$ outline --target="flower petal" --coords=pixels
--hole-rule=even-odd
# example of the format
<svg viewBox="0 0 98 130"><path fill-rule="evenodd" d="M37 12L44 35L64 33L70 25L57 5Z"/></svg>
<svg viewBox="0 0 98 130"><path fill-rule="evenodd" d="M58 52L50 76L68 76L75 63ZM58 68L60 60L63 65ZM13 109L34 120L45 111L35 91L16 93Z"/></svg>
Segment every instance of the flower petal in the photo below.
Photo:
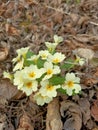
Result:
<svg viewBox="0 0 98 130"><path fill-rule="evenodd" d="M67 73L66 76L66 81L74 81L75 79L75 74L73 73Z"/></svg>

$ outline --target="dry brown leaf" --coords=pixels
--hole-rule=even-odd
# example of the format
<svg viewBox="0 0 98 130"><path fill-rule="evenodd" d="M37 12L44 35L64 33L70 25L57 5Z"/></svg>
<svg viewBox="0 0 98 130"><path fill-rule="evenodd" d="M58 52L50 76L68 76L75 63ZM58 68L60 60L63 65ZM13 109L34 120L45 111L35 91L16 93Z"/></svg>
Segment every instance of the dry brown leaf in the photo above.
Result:
<svg viewBox="0 0 98 130"><path fill-rule="evenodd" d="M6 107L4 106L8 104L8 103L6 99L4 97L0 96L0 109L4 109Z"/></svg>
<svg viewBox="0 0 98 130"><path fill-rule="evenodd" d="M78 25L82 25L83 24L89 20L89 17L87 16L83 16L79 18Z"/></svg>
<svg viewBox="0 0 98 130"><path fill-rule="evenodd" d="M52 0L51 3L55 6L57 6L61 4L62 0ZM51 2L48 0L48 4L49 3Z"/></svg>
<svg viewBox="0 0 98 130"><path fill-rule="evenodd" d="M98 130L98 126L97 128L91 129L94 130Z"/></svg>
<svg viewBox="0 0 98 130"><path fill-rule="evenodd" d="M65 43L66 47L67 45L69 49L70 48L72 50L76 48L76 46L72 41L68 40L66 40Z"/></svg>
<svg viewBox="0 0 98 130"><path fill-rule="evenodd" d="M97 47L98 49L98 45L95 44L95 46L91 46L87 43L96 43L98 41L98 37L97 36L93 36L85 34L78 34L74 36L71 36L78 42L82 42L80 43L84 44L84 48L86 47L86 49L88 47L89 48L94 50L98 50ZM85 43L88 44L87 47L85 46L84 42Z"/></svg>
<svg viewBox="0 0 98 130"><path fill-rule="evenodd" d="M95 127L93 126L96 126L94 120L91 118L92 119L88 120L86 125L85 125L88 130L90 130Z"/></svg>
<svg viewBox="0 0 98 130"><path fill-rule="evenodd" d="M94 67L98 67L98 57L96 58L95 56L94 59L93 57L91 61L90 59L90 64L94 69ZM97 75L97 77L98 77L98 76Z"/></svg>
<svg viewBox="0 0 98 130"><path fill-rule="evenodd" d="M62 124L60 115L59 110L59 102L57 98L56 97L53 101L48 104L47 111L46 124L46 130L62 130Z"/></svg>
<svg viewBox="0 0 98 130"><path fill-rule="evenodd" d="M21 91L19 91L15 94L16 95L12 97L13 99L18 100L25 97L27 95Z"/></svg>
<svg viewBox="0 0 98 130"><path fill-rule="evenodd" d="M79 55L79 56L84 58L88 60L91 60L94 56L94 51L90 49L84 48L79 48L75 50L77 55Z"/></svg>
<svg viewBox="0 0 98 130"><path fill-rule="evenodd" d="M85 78L84 83L86 86L91 86L98 83L98 79L92 78Z"/></svg>
<svg viewBox="0 0 98 130"><path fill-rule="evenodd" d="M29 0L25 0L25 4L28 4L29 6L34 4L38 4L37 3L36 1Z"/></svg>
<svg viewBox="0 0 98 130"><path fill-rule="evenodd" d="M5 122L1 123L0 124L0 130L4 130Z"/></svg>
<svg viewBox="0 0 98 130"><path fill-rule="evenodd" d="M65 28L64 29L65 32L70 33L72 34L70 35L76 35L76 30L73 28L71 23L67 23Z"/></svg>
<svg viewBox="0 0 98 130"><path fill-rule="evenodd" d="M27 130L24 128L19 128L16 130Z"/></svg>
<svg viewBox="0 0 98 130"><path fill-rule="evenodd" d="M86 35L79 35L72 37L79 42L86 43L90 41L90 36Z"/></svg>
<svg viewBox="0 0 98 130"><path fill-rule="evenodd" d="M56 12L54 16L54 19L53 19L55 23L61 23L62 21L63 15L60 13Z"/></svg>
<svg viewBox="0 0 98 130"><path fill-rule="evenodd" d="M34 129L31 123L30 117L27 116L27 114L24 114L20 119L19 128L16 130L34 130Z"/></svg>
<svg viewBox="0 0 98 130"><path fill-rule="evenodd" d="M96 71L94 75L96 77L98 77L98 68L97 66Z"/></svg>
<svg viewBox="0 0 98 130"><path fill-rule="evenodd" d="M90 105L89 101L85 98L81 99L79 101L80 108L83 116L83 124L85 125L90 118Z"/></svg>
<svg viewBox="0 0 98 130"><path fill-rule="evenodd" d="M95 8L97 4L98 6L98 1L96 0L85 0L87 1L83 0L81 4L81 9L82 7L84 11L88 10L86 11L94 9L94 6Z"/></svg>
<svg viewBox="0 0 98 130"><path fill-rule="evenodd" d="M8 55L8 48L5 47L3 48L4 47L0 48L0 61L2 61L6 59Z"/></svg>
<svg viewBox="0 0 98 130"><path fill-rule="evenodd" d="M72 20L74 23L75 24L76 24L79 18L79 15L74 13L71 13L70 16Z"/></svg>
<svg viewBox="0 0 98 130"><path fill-rule="evenodd" d="M72 49L70 50L75 50L77 53L76 49L77 50L76 48L83 47L85 46L79 42L75 41L77 40L72 39L71 40L67 40L65 41L65 45L69 47L68 48Z"/></svg>
<svg viewBox="0 0 98 130"><path fill-rule="evenodd" d="M4 112L6 108L5 107L5 103L7 106L7 100L0 96L0 130L4 130L4 129L6 122L7 117L5 113Z"/></svg>
<svg viewBox="0 0 98 130"><path fill-rule="evenodd" d="M6 8L3 3L1 4L0 5L0 16L4 15L5 11L6 13Z"/></svg>
<svg viewBox="0 0 98 130"><path fill-rule="evenodd" d="M71 101L66 100L66 101L61 102L61 106L60 111L62 116L65 120L64 124L64 128L62 129L67 130L67 129L70 130L80 130L82 126L82 116L81 111L79 107L76 103L74 103Z"/></svg>
<svg viewBox="0 0 98 130"><path fill-rule="evenodd" d="M20 30L17 29L11 25L7 23L5 26L6 30L6 31L8 34L9 35L19 35L20 34Z"/></svg>
<svg viewBox="0 0 98 130"><path fill-rule="evenodd" d="M94 51L96 51L96 52L95 56L96 54L98 58L98 44L96 44L92 46Z"/></svg>
<svg viewBox="0 0 98 130"><path fill-rule="evenodd" d="M4 97L4 98L9 100L10 99L14 97L17 93L18 91L16 87L12 85L10 81L6 79L1 81L0 82L0 96Z"/></svg>
<svg viewBox="0 0 98 130"><path fill-rule="evenodd" d="M96 120L94 121L98 121L98 99L94 101L92 106L91 107L91 113L92 117Z"/></svg>

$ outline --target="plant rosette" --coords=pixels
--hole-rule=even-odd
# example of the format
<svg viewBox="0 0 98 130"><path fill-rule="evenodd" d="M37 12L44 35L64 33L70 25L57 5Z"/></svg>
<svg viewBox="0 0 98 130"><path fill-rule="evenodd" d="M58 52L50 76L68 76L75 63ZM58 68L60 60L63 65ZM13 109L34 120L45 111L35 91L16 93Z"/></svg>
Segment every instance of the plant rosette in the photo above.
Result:
<svg viewBox="0 0 98 130"><path fill-rule="evenodd" d="M80 78L75 75L75 73L69 73L69 70L73 68L74 68L75 65L80 65L81 67L84 63L84 59L79 57L80 56L76 56L76 59L72 60L67 60L65 55L60 52L56 52L56 48L58 44L60 44L63 40L64 39L60 36L54 35L54 39L53 43L51 42L45 42L46 48L46 50L40 50L36 55L32 50L31 52L30 47L26 47L19 49L16 51L17 55L16 57L12 59L13 64L14 66L13 71L11 74L7 72L4 72L4 78L9 78L14 85L20 90L28 96L31 96L29 95L33 94L34 99L38 105L43 105L46 103L48 103L53 100L54 97L56 97L58 92L64 93L70 96L74 95L75 94L79 94L81 90L80 82ZM65 76L63 75L62 77L62 69L66 70L65 71Z"/></svg>

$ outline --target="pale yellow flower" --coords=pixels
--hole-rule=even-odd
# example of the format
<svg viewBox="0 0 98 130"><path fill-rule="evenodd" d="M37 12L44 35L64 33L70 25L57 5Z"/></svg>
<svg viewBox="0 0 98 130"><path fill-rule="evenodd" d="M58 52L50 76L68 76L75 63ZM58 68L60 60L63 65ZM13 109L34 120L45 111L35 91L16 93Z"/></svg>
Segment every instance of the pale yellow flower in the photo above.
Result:
<svg viewBox="0 0 98 130"><path fill-rule="evenodd" d="M24 71L22 70L20 71L16 71L14 75L14 78L13 83L16 87L17 86L18 89L22 88L24 83L23 74L24 76Z"/></svg>
<svg viewBox="0 0 98 130"><path fill-rule="evenodd" d="M48 80L44 80L46 81L41 81L41 87L39 91L43 96L54 97L58 96L57 95L57 91L56 91L59 87L60 89L60 85L51 85Z"/></svg>
<svg viewBox="0 0 98 130"><path fill-rule="evenodd" d="M4 71L3 73L3 77L6 78L10 79L11 81L13 78L12 74L9 73Z"/></svg>
<svg viewBox="0 0 98 130"><path fill-rule="evenodd" d="M20 58L22 59L18 60L14 68L13 67L13 71L20 70L23 68L24 60L24 58Z"/></svg>
<svg viewBox="0 0 98 130"><path fill-rule="evenodd" d="M28 80L24 79L23 85L24 86L19 89L24 92L25 92L27 96L31 95L33 91L34 92L37 91L38 87L38 82L35 80L30 81L32 80Z"/></svg>
<svg viewBox="0 0 98 130"><path fill-rule="evenodd" d="M81 66L85 63L85 59L78 56L76 56L76 63L77 63Z"/></svg>
<svg viewBox="0 0 98 130"><path fill-rule="evenodd" d="M26 55L29 49L29 47L27 47L19 49L16 51L18 55L15 59L14 57L13 60L12 60L15 65L16 62L16 64L13 70L14 71L15 71L19 69L20 71L23 67L24 62L24 58L26 58Z"/></svg>
<svg viewBox="0 0 98 130"><path fill-rule="evenodd" d="M70 97L73 93L73 89L76 94L80 92L81 90L81 86L79 85L80 81L80 78L75 76L75 74L73 73L67 73L65 78L65 82L62 86L63 89L67 91L66 92Z"/></svg>
<svg viewBox="0 0 98 130"><path fill-rule="evenodd" d="M16 56L18 57L12 59L12 62L15 63L20 61L21 59L20 55Z"/></svg>
<svg viewBox="0 0 98 130"><path fill-rule="evenodd" d="M39 68L35 65L30 65L29 67L25 67L24 70L25 74L24 72L24 78L31 80L34 80L39 78L45 73L45 69L43 68L37 69Z"/></svg>
<svg viewBox="0 0 98 130"><path fill-rule="evenodd" d="M20 61L21 57L25 58L27 53L29 49L29 47L27 47L19 49L16 51L18 55L15 59L14 57L12 61L13 61L13 63L19 62L17 61Z"/></svg>
<svg viewBox="0 0 98 130"><path fill-rule="evenodd" d="M16 85L18 89L26 93L27 97L28 96L34 91L34 93L37 89L38 83L36 80L31 80L24 78L25 73L24 70L20 70L22 71L16 71L14 75L13 85L14 83L15 87Z"/></svg>
<svg viewBox="0 0 98 130"><path fill-rule="evenodd" d="M50 62L45 62L44 65L44 67L46 74L44 78L41 80L45 80L50 78L55 74L59 74L60 72L61 71L59 66L55 65L54 65Z"/></svg>
<svg viewBox="0 0 98 130"><path fill-rule="evenodd" d="M37 63L37 61L39 57L38 55L34 55L32 56L28 59L26 60L33 61L35 63Z"/></svg>
<svg viewBox="0 0 98 130"><path fill-rule="evenodd" d="M53 43L49 42L45 42L46 47L48 48L49 52L53 52L59 43L63 41L63 38L60 36L54 35L54 42Z"/></svg>
<svg viewBox="0 0 98 130"><path fill-rule="evenodd" d="M25 47L20 49L19 49L16 51L19 56L23 56L25 58L26 55L29 49L29 47Z"/></svg>
<svg viewBox="0 0 98 130"><path fill-rule="evenodd" d="M45 42L45 44L51 54L53 51L54 51L58 44L57 43Z"/></svg>
<svg viewBox="0 0 98 130"><path fill-rule="evenodd" d="M52 98L47 96L43 96L40 92L38 92L34 95L34 99L37 103L37 104L42 106L46 103L48 103L54 99Z"/></svg>
<svg viewBox="0 0 98 130"><path fill-rule="evenodd" d="M50 54L48 50L42 50L40 51L39 52L39 56L42 58L40 59L46 60Z"/></svg>
<svg viewBox="0 0 98 130"><path fill-rule="evenodd" d="M51 63L57 64L61 62L66 58L65 55L59 52L57 52L53 55L50 55L48 59L48 61L53 62Z"/></svg>
<svg viewBox="0 0 98 130"><path fill-rule="evenodd" d="M55 43L59 44L59 43L63 41L63 38L60 36L54 35L54 39Z"/></svg>

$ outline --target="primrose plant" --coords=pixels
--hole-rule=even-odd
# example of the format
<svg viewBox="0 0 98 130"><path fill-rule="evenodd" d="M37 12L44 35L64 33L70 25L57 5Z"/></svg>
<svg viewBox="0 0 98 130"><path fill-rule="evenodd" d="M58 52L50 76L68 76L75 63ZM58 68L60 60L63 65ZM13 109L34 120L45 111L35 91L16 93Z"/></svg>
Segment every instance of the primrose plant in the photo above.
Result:
<svg viewBox="0 0 98 130"><path fill-rule="evenodd" d="M80 65L80 66L84 64L84 59L79 57L80 56L76 56L74 60L70 59L67 59L65 55L60 52L56 52L56 49L57 45L63 41L63 38L59 36L55 35L54 36L54 41L53 43L49 42L45 42L46 48L48 49L44 50L40 50L37 55L31 51L29 47L22 48L17 50L16 53L17 53L17 57L12 60L14 66L12 74L8 73L9 72L4 72L4 76L5 78L9 78L16 87L23 92L28 96L31 96L29 95L33 94L34 99L38 105L43 105L46 103L48 103L53 100L53 98L57 96L58 92L64 93L70 96L71 96L74 94L78 94L81 90L80 82L80 78L75 75L74 73L69 71L71 69L76 65ZM65 71L65 75L61 73L63 68Z"/></svg>

